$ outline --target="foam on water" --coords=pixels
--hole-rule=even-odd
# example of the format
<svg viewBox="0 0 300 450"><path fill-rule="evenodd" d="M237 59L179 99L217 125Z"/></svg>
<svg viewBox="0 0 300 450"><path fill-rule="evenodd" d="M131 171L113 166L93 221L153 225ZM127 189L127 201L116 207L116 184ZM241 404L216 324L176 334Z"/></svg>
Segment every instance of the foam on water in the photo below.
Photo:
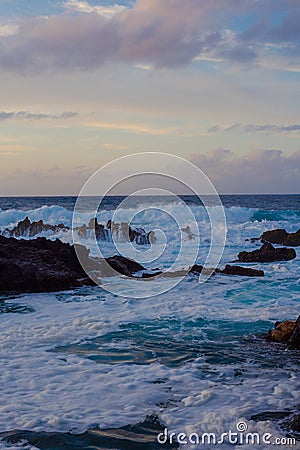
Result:
<svg viewBox="0 0 300 450"><path fill-rule="evenodd" d="M298 306L293 297L288 299L279 295L277 290L273 297L259 298L249 304L243 294L250 288L250 280L235 282L224 282L220 279L210 281L200 288L194 279L184 281L175 292L144 300L121 300L94 287L71 293L28 295L7 302L22 304L36 311L25 315L7 314L1 317L1 392L2 406L0 410L1 431L12 429L28 429L36 431L67 431L82 432L92 425L104 427L119 426L138 422L150 413L156 412L172 430L214 430L216 426L223 431L232 426L235 418L248 417L266 409L293 408L297 405L298 386L294 370L281 368L259 370L245 364L243 377L235 377L235 369L240 369L240 365L208 365L201 355L192 362L178 367L169 367L158 362L149 365L129 364L98 364L83 355L77 355L67 352L56 353L51 351L59 345L68 345L116 331L125 323L138 324L146 318L150 321L175 319L182 322L202 317L208 320L229 320L243 323L252 322L255 330L266 331L269 322L255 327L255 322L261 320L270 321L284 316L288 308L290 315L296 315ZM267 423L267 427L279 434L276 426ZM156 384L163 379L167 382ZM172 326L169 331L172 337Z"/></svg>
<svg viewBox="0 0 300 450"><path fill-rule="evenodd" d="M91 426L116 427L143 421L147 414L157 413L171 432L223 432L236 429L237 420L246 420L250 430L282 437L284 433L276 423L269 420L250 420L250 416L267 411L292 411L297 407L299 400L299 370L293 353L271 347L263 365L265 349L250 335L267 331L276 320L293 319L299 315L300 280L299 275L300 258L297 250L297 259L286 262L249 265L265 270L265 277L257 279L216 275L200 286L192 274L172 290L160 296L143 299L119 298L97 287L88 287L68 292L20 295L15 297L1 297L0 320L0 376L1 390L0 413L0 432L15 429L38 431L82 432ZM254 237L269 229L280 228L295 232L299 227L299 211L268 210L235 206L225 208L228 227L227 243L221 265L235 260L238 251L254 249L259 244L244 240ZM12 227L27 216L33 221L42 219L45 223L71 225L72 211L62 206L54 205L39 207L31 210L19 209L0 210L0 228ZM159 268L167 267L178 250L178 232L175 221L166 223L166 216L152 209L137 216L135 225L144 227L148 231L153 228L167 227L169 240L167 248L159 262ZM192 205L192 210L198 222L201 236L201 246L197 262L202 262L209 245L210 227L203 207ZM184 212L180 205L170 204L166 206L170 214L184 219ZM99 222L105 223L113 215L110 208L99 213ZM34 450L29 444L10 446L0 440L0 448L22 448ZM134 281L136 289L151 289L151 282ZM71 242L71 233L62 233L54 236ZM107 254L115 253L110 243L104 243ZM108 282L122 284L122 277L113 277ZM92 214L86 213L82 215L82 222L87 223ZM156 260L149 268L158 267ZM137 348L141 350L135 358Z"/></svg>

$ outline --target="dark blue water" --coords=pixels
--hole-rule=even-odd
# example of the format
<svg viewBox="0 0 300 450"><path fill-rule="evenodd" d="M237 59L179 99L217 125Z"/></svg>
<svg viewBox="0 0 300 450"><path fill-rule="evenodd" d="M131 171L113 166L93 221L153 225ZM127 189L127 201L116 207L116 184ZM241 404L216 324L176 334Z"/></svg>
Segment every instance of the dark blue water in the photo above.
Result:
<svg viewBox="0 0 300 450"><path fill-rule="evenodd" d="M248 194L250 195L221 195L220 197L222 202L225 207L230 207L235 206L265 210L300 210L300 194L266 195ZM45 206L58 205L70 210L73 210L77 197L73 196L61 196L57 197L0 197L0 209L4 210L13 209L31 210ZM101 209L114 210L126 197L124 196L107 196L101 200ZM178 196L186 203L192 205L201 205L200 199L196 196ZM133 198L134 203L145 202L148 198L137 196ZM171 200L174 203L174 197L159 197L159 202L163 201L167 202Z"/></svg>

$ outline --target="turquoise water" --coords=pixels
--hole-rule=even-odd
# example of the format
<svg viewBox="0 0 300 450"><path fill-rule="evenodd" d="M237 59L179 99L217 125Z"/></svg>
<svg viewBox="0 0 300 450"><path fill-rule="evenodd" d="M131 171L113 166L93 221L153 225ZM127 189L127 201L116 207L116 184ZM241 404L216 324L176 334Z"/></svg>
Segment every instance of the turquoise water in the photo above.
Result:
<svg viewBox="0 0 300 450"><path fill-rule="evenodd" d="M216 275L200 286L196 276L191 275L167 293L146 298L118 297L97 286L57 293L2 295L0 299L0 330L1 370L0 433L17 448L23 438L23 448L73 449L104 448L156 449L148 426L140 428L146 417L158 417L159 422L175 432L223 432L235 428L238 421L245 420L250 430L270 433L275 436L286 436L278 418L294 412L299 407L299 352L288 351L281 345L267 343L258 336L272 328L276 320L295 319L299 314L300 282L299 275L300 249L296 248L297 258L288 262L249 265L265 271L265 278L248 278ZM223 196L228 230L226 245L220 267L235 260L239 251L255 249L259 244L246 240L272 228L284 228L291 232L300 228L300 196ZM43 219L46 223L71 225L74 198L14 198L0 199L0 226L2 230L14 226L27 215L33 220ZM154 227L165 229L168 240L166 251L159 259L148 264L149 268L167 268L178 252L178 232L175 221L152 209L165 203L171 215L183 218L184 211L175 203L168 203L168 199L136 199L153 208L136 217L135 225L142 226L148 231ZM197 262L202 263L209 246L209 226L205 210L192 197L185 197L197 220L202 236ZM123 199L110 197L98 215L104 223L111 217L113 209ZM142 439L125 440L123 428L135 424ZM106 439L86 431L97 428L113 430ZM147 289L151 295L151 281L146 284L136 281L135 290ZM113 244L105 242L103 246L107 255L116 253ZM71 243L71 234L46 236L50 239L60 238ZM5 441L0 441L0 448L13 448ZM115 277L110 283L122 283L122 277ZM147 448L143 439L148 439L150 433L151 437ZM235 448L225 444L221 448ZM121 437L114 441L113 434Z"/></svg>

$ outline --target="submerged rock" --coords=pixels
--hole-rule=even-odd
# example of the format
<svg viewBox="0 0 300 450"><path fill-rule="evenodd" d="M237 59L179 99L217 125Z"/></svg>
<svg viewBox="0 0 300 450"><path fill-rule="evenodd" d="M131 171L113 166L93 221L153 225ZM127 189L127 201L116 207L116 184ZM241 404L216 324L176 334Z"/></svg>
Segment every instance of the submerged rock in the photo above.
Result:
<svg viewBox="0 0 300 450"><path fill-rule="evenodd" d="M251 252L243 251L238 254L238 260L244 262L267 262L284 261L288 261L293 259L296 257L296 253L294 249L290 248L276 248L270 243L264 243L260 249L255 250Z"/></svg>

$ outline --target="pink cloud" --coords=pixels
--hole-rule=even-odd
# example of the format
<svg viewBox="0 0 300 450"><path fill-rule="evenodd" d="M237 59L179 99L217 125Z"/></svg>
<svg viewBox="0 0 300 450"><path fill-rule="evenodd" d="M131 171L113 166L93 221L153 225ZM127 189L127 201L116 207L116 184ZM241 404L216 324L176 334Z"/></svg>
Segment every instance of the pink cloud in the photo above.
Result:
<svg viewBox="0 0 300 450"><path fill-rule="evenodd" d="M299 42L295 24L299 18L299 11L293 3L277 2L275 6L273 1L258 2L254 0L233 1L211 0L138 0L131 9L121 9L112 15L105 16L85 7L85 12L70 13L68 10L60 15L23 19L13 35L0 37L0 68L12 70L34 70L48 68L89 68L101 65L108 61L119 61L137 64L148 64L158 67L174 67L191 63L196 57L241 62L250 62L256 58L265 45L282 40L293 44L293 56L299 55ZM249 14L257 14L257 21L246 32L234 33L229 30L232 20ZM289 14L282 26L272 24L267 18L276 10L283 13L288 8ZM282 51L283 56L286 50Z"/></svg>
<svg viewBox="0 0 300 450"><path fill-rule="evenodd" d="M209 176L215 184L220 193L300 193L300 151L296 152L291 155L286 155L280 150L254 150L248 154L237 156L229 150L223 149L218 149L206 154L197 154L191 155L190 160L195 164Z"/></svg>

